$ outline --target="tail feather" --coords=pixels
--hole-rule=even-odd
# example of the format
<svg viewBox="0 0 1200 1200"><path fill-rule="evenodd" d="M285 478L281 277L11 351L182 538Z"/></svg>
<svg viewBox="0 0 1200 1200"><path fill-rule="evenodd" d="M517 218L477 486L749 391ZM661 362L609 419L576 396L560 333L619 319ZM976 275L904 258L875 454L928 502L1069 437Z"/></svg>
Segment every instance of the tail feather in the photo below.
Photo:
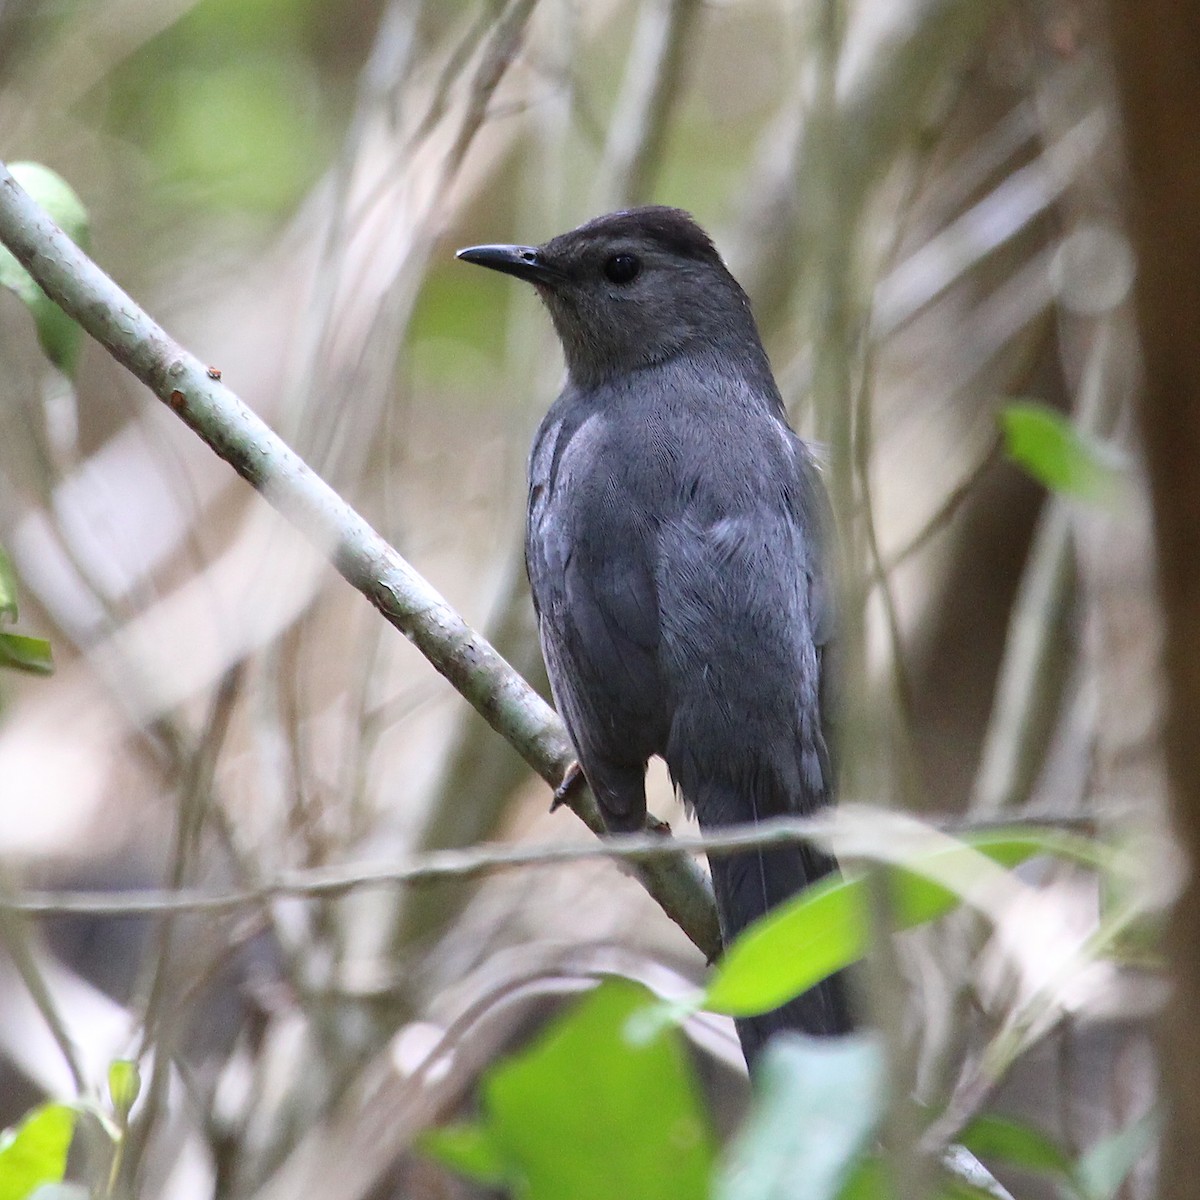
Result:
<svg viewBox="0 0 1200 1200"><path fill-rule="evenodd" d="M798 845L715 858L710 865L723 939L727 946L745 927L791 897L808 884L836 870L836 861L809 845ZM751 1067L768 1039L778 1030L789 1029L820 1036L841 1035L852 1031L854 1024L845 976L839 972L781 1007L761 1015L738 1019L736 1025L745 1056Z"/></svg>

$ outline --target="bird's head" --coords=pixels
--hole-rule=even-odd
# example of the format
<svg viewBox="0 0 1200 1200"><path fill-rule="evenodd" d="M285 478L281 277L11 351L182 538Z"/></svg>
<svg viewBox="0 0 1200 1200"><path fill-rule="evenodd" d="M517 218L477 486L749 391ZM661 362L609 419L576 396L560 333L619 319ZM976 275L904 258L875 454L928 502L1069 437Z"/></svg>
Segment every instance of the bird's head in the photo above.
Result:
<svg viewBox="0 0 1200 1200"><path fill-rule="evenodd" d="M507 273L532 283L548 308L564 350L568 372L576 385L592 386L612 376L669 359L686 347L762 358L761 346L746 296L723 263L710 238L686 212L654 205L601 216L540 246L480 245L458 251L460 259Z"/></svg>

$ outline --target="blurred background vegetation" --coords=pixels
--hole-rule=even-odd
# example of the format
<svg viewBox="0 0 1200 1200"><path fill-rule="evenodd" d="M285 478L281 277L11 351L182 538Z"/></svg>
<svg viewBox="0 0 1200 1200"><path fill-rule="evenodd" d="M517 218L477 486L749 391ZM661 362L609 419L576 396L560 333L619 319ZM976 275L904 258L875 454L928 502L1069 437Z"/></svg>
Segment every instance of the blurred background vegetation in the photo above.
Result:
<svg viewBox="0 0 1200 1200"><path fill-rule="evenodd" d="M860 648L851 796L940 819L1083 818L1156 856L1156 872L1129 872L1141 908L1161 906L1174 881L1161 837L1156 615L1146 497L1129 421L1138 365L1129 303L1134 260L1122 226L1120 134L1102 14L1084 0L639 0L12 0L0 5L0 129L7 159L43 162L68 180L89 211L93 257L184 344L207 361L528 676L544 688L520 553L526 447L562 373L550 326L527 289L454 262L455 246L492 241L539 242L603 210L648 201L684 206L706 226L750 295L797 429L825 445L848 548L847 643ZM20 301L0 294L0 543L13 563L23 630L50 639L58 666L52 679L0 673L0 841L5 889L259 886L286 868L389 859L488 839L557 843L591 836L567 814L548 815L546 786L288 526L97 347L87 343L72 380L45 363ZM410 1151L420 1130L470 1108L478 1076L595 977L618 973L672 996L705 974L701 957L637 886L610 864L587 863L189 916L5 916L0 964L0 1127L40 1099L99 1087L112 1059L138 1059L144 1077L120 1184L136 1196L467 1196L480 1190ZM966 919L899 939L894 1030L925 1111L1017 1113L1075 1155L1145 1114L1156 1091L1146 1026L1160 999L1148 938L1056 979L1062 943L1086 944L1101 907L1094 877L1045 866L1024 876L1036 901L992 937ZM686 1031L719 1131L735 1126L747 1096L730 1023L697 1016ZM1002 415L1018 401L1065 417L1065 476L1034 453L1035 478L1005 455ZM979 1082L979 1050L1051 978L1046 1012L1002 1077ZM651 806L678 831L688 822L657 771ZM447 1030L457 1053L441 1075L416 1068ZM1023 1196L1055 1194L1045 1180L1004 1176ZM1099 498L1079 471L1120 476ZM1145 1164L1125 1194L1150 1194Z"/></svg>

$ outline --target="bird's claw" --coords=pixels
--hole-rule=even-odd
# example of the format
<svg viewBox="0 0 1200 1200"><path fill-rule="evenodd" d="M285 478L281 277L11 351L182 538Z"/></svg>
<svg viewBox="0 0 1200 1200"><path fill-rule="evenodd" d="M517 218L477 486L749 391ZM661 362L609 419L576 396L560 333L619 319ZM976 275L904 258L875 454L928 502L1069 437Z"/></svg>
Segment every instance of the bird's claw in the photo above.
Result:
<svg viewBox="0 0 1200 1200"><path fill-rule="evenodd" d="M668 837L672 835L672 830L669 823L653 816L653 814L647 814L647 832L654 834Z"/></svg>
<svg viewBox="0 0 1200 1200"><path fill-rule="evenodd" d="M584 781L583 773L578 762L574 760L567 768L561 781L554 791L549 812L553 813L560 807L568 802L571 795Z"/></svg>

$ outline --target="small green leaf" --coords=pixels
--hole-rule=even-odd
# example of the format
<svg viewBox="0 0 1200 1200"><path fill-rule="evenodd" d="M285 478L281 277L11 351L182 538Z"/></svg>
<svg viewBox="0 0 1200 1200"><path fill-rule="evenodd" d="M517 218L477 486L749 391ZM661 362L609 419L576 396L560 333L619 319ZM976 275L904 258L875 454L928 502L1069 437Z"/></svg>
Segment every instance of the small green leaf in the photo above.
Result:
<svg viewBox="0 0 1200 1200"><path fill-rule="evenodd" d="M76 1112L66 1105L48 1104L35 1109L15 1128L0 1135L0 1200L26 1200L40 1185L59 1183L62 1179L75 1126Z"/></svg>
<svg viewBox="0 0 1200 1200"><path fill-rule="evenodd" d="M47 640L0 632L0 666L41 675L51 674L53 670L51 647ZM6 553L0 548L0 624L16 621L18 614L16 577Z"/></svg>
<svg viewBox="0 0 1200 1200"><path fill-rule="evenodd" d="M43 351L54 365L66 374L72 374L77 360L82 330L44 292L7 248L0 245L0 284L16 293L31 311ZM9 169L16 180L47 212L70 239L86 249L89 239L89 224L87 211L76 193L57 173L38 163L20 162L11 164Z"/></svg>
<svg viewBox="0 0 1200 1200"><path fill-rule="evenodd" d="M1000 414L1008 456L1049 489L1097 502L1111 501L1118 491L1125 474L1123 459L1114 449L1083 433L1063 414L1045 405L1034 402L1021 402L1007 405Z"/></svg>
<svg viewBox="0 0 1200 1200"><path fill-rule="evenodd" d="M974 1119L960 1135L958 1141L976 1156L989 1162L1000 1160L1024 1169L1069 1179L1073 1169L1071 1161L1061 1147L1041 1131L1014 1119L988 1114L984 1114Z"/></svg>
<svg viewBox="0 0 1200 1200"><path fill-rule="evenodd" d="M748 1016L766 1012L804 992L829 975L859 960L868 949L869 923L868 876L849 874L817 883L747 928L729 949L712 974L701 1007L735 1016ZM980 855L1007 868L1037 854L1053 854L1070 858L1089 857L1089 846L1053 830L1008 831L1000 830L971 834L949 848L942 846L911 863L909 868L886 867L892 891L894 920L900 930L940 917L960 904L960 897L949 887L928 877L930 873L946 875L953 866L969 867L971 857Z"/></svg>
<svg viewBox="0 0 1200 1200"><path fill-rule="evenodd" d="M16 576L9 559L4 550L0 548L0 623L16 621L18 616Z"/></svg>
<svg viewBox="0 0 1200 1200"><path fill-rule="evenodd" d="M44 676L53 674L52 650L50 643L44 639L9 633L0 633L0 666Z"/></svg>
<svg viewBox="0 0 1200 1200"><path fill-rule="evenodd" d="M711 974L702 1007L739 1017L765 1012L806 991L821 980L862 957L867 947L869 928L864 894L864 876L835 878L808 888L797 898L752 925L737 938Z"/></svg>
<svg viewBox="0 0 1200 1200"><path fill-rule="evenodd" d="M713 1193L716 1200L833 1200L852 1177L854 1166L869 1143L883 1114L885 1059L877 1038L865 1034L829 1040L785 1033L773 1039L764 1053L756 1082L755 1106L731 1148Z"/></svg>
<svg viewBox="0 0 1200 1200"><path fill-rule="evenodd" d="M427 1130L417 1140L417 1149L458 1173L490 1186L500 1186L510 1181L510 1166L486 1128L480 1124L460 1123Z"/></svg>
<svg viewBox="0 0 1200 1200"><path fill-rule="evenodd" d="M615 1196L635 1196L642 1200L704 1200L714 1157L712 1134L678 1029L665 1029L646 1039L629 1038L628 1022L654 1001L650 993L630 981L613 979L596 986L583 1000L552 1023L529 1049L492 1067L482 1084L482 1120L475 1126L459 1126L444 1137L433 1136L430 1153L476 1177L501 1178L524 1200L611 1200Z"/></svg>
<svg viewBox="0 0 1200 1200"><path fill-rule="evenodd" d="M1074 1174L1079 1191L1090 1200L1111 1200L1133 1168L1147 1152L1159 1135L1161 1119L1157 1109L1151 1109L1145 1115L1122 1130L1096 1143L1083 1154L1076 1165Z"/></svg>
<svg viewBox="0 0 1200 1200"><path fill-rule="evenodd" d="M108 1082L109 1090L115 1112L122 1123L126 1120L140 1092L141 1082L139 1069L134 1061L123 1059L116 1059L110 1065L108 1073Z"/></svg>

